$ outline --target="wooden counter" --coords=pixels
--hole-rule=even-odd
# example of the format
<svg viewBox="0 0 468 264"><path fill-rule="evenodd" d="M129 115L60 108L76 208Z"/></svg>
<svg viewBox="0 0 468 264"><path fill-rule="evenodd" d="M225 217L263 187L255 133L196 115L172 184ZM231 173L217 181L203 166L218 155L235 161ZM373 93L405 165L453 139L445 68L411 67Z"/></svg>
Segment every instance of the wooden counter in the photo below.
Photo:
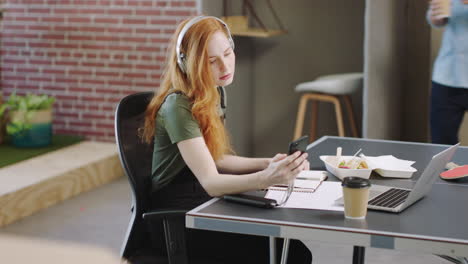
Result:
<svg viewBox="0 0 468 264"><path fill-rule="evenodd" d="M85 141L80 143L20 162L0 169L0 227L1 227L79 194L85 192L123 176L123 171L119 160L117 146L113 143Z"/></svg>

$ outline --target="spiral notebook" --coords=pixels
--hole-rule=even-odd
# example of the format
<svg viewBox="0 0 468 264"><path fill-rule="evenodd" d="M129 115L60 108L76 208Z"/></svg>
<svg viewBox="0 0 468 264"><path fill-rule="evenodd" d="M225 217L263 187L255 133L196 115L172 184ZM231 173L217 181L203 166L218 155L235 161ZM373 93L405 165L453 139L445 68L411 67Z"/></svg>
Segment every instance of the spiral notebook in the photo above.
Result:
<svg viewBox="0 0 468 264"><path fill-rule="evenodd" d="M294 182L294 192L315 192L320 185L328 178L328 173L325 171L302 171L296 178ZM268 188L268 190L274 190L283 191L287 189L287 185L275 185Z"/></svg>
<svg viewBox="0 0 468 264"><path fill-rule="evenodd" d="M324 171L305 171L298 175L294 183L294 188L287 202L279 207L286 208L316 209L325 210L343 211L343 206L335 203L336 199L342 196L341 182L327 182L328 174ZM287 190L287 186L280 186L276 185L269 188L265 196L265 198L273 199L278 201L281 200Z"/></svg>

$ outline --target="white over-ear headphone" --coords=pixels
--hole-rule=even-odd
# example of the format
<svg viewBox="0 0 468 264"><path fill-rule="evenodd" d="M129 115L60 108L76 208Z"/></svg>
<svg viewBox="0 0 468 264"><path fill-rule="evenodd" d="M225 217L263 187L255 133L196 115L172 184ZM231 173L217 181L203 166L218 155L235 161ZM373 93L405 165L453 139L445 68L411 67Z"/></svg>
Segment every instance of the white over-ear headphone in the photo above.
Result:
<svg viewBox="0 0 468 264"><path fill-rule="evenodd" d="M199 16L193 18L186 23L180 32L177 39L176 49L177 61L178 65L180 69L183 73L187 73L187 70L185 62L186 56L184 53L182 53L180 49L184 36L189 29L190 27L199 22L202 20L210 18L216 19L218 21L225 27L228 34L228 39L230 43L231 48L234 50L234 42L231 35L229 28L225 22L218 18L213 16Z"/></svg>

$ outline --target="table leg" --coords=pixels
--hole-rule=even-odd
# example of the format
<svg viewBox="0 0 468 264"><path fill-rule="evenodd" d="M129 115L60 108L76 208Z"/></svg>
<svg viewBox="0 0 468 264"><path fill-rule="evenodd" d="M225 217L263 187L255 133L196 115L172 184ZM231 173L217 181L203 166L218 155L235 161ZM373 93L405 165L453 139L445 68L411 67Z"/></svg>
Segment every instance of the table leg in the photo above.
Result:
<svg viewBox="0 0 468 264"><path fill-rule="evenodd" d="M365 247L358 246L354 246L353 255L353 264L364 264L365 256Z"/></svg>
<svg viewBox="0 0 468 264"><path fill-rule="evenodd" d="M281 264L286 264L287 262L289 246L290 239L288 238L284 238L283 248L282 251L281 260Z"/></svg>
<svg viewBox="0 0 468 264"><path fill-rule="evenodd" d="M270 252L269 250L270 256L270 264L276 264L276 238L271 236L269 238L269 242Z"/></svg>

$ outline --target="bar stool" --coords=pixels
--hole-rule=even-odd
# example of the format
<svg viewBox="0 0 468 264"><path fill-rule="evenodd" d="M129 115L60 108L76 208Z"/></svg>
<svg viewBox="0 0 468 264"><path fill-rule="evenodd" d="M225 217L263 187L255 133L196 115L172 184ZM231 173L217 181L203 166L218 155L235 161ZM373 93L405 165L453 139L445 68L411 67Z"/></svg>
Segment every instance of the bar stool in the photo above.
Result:
<svg viewBox="0 0 468 264"><path fill-rule="evenodd" d="M312 101L311 123L310 132L310 141L314 141L316 136L318 113L318 101L333 103L335 111L338 130L338 135L342 137L345 136L342 108L340 102L340 98L344 99L345 104L353 136L358 138L358 132L354 116L350 95L362 86L363 74L361 73L346 73L344 74L337 74L322 76L313 81L298 84L295 88L296 92L305 93L301 96L298 109L297 118L294 135L294 139L298 139L302 133L306 108L308 101Z"/></svg>

